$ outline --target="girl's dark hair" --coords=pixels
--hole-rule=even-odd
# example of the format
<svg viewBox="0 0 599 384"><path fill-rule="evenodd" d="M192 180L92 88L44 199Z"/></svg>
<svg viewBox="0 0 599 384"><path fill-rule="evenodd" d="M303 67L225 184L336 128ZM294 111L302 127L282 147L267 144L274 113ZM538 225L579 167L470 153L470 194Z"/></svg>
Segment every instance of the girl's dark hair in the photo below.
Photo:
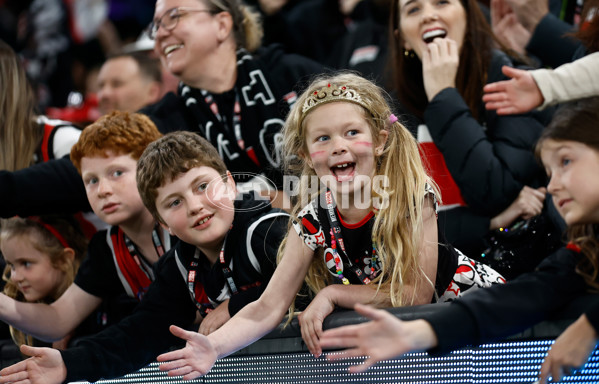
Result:
<svg viewBox="0 0 599 384"><path fill-rule="evenodd" d="M467 27L459 59L459 66L456 78L456 87L468 105L474 117L479 118L483 88L487 81L488 70L492 57L493 48L499 47L507 51L495 38L487 21L475 0L460 0L466 14ZM404 51L404 41L400 33L399 0L393 0L391 4L389 29L391 46L391 58L396 65L393 65L393 85L398 94L399 101L412 113L421 118L428 103L423 83L422 64L419 58L413 54L405 56Z"/></svg>
<svg viewBox="0 0 599 384"><path fill-rule="evenodd" d="M548 139L558 141L573 141L581 143L599 152L599 97L593 97L566 104L557 110L551 122L543 132L536 145L536 155L540 158L540 152L543 146L543 142ZM589 288L593 291L599 291L599 243L597 239L599 223L595 224L577 224L569 226L567 233L568 240L579 247L584 257L577 267L577 272L583 277Z"/></svg>

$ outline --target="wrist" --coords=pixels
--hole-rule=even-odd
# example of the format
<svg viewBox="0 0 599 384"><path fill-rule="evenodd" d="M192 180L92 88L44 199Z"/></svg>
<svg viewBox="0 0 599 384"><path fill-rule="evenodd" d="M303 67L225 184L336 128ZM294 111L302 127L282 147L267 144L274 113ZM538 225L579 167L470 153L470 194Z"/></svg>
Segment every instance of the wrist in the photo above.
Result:
<svg viewBox="0 0 599 384"><path fill-rule="evenodd" d="M413 349L420 351L425 351L429 350L438 346L438 339L436 334L430 323L425 320L420 319L410 322L410 331L414 337L413 338Z"/></svg>

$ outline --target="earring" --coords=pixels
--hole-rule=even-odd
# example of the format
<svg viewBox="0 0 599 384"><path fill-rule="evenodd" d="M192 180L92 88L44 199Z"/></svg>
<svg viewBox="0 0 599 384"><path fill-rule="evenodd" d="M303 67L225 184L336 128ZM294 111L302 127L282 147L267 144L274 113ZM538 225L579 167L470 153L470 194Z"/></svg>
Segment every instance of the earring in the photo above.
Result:
<svg viewBox="0 0 599 384"><path fill-rule="evenodd" d="M404 56L407 58L413 59L415 54L413 50L408 50L404 49Z"/></svg>

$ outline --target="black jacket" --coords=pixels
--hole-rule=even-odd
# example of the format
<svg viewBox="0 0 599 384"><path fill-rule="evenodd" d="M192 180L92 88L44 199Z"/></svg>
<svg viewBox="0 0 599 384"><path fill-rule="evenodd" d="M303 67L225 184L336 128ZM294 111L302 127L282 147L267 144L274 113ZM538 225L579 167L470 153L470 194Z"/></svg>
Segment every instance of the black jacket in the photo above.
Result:
<svg viewBox="0 0 599 384"><path fill-rule="evenodd" d="M515 199L526 184L534 188L546 185L546 176L534 155L533 147L545 126L532 114L522 115L499 116L493 111L486 111L481 101L480 111L483 117L478 121L473 117L470 109L456 88L446 88L434 97L425 109L424 120L437 147L443 155L448 169L457 185L467 206L439 212L440 225L448 241L463 251L472 256L473 243L479 242L489 230L490 219L508 207ZM488 83L506 79L500 70L503 65L512 65L510 59L500 51L495 51L488 72Z"/></svg>

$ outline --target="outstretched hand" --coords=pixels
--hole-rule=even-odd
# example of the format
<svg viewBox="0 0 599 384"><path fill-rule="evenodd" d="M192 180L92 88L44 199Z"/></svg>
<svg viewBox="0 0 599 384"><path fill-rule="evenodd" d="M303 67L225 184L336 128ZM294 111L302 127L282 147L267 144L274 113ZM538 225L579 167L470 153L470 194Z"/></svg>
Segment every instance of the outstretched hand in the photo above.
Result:
<svg viewBox="0 0 599 384"><path fill-rule="evenodd" d="M571 374L573 369L579 369L585 364L596 345L598 338L597 332L584 314L573 323L558 337L548 353L541 367L539 383L546 383L549 376L552 376L552 381L555 382L561 381L563 375L567 375Z"/></svg>
<svg viewBox="0 0 599 384"><path fill-rule="evenodd" d="M207 337L197 332L187 331L174 325L169 328L172 334L186 341L186 345L184 348L159 355L157 361L166 363L160 364L160 370L167 371L169 376L183 376L183 380L191 380L204 375L211 369L218 357L217 352Z"/></svg>
<svg viewBox="0 0 599 384"><path fill-rule="evenodd" d="M483 99L486 109L491 110L497 110L498 115L504 115L524 113L542 105L544 99L534 79L529 71L517 69L507 66L502 66L502 72L511 79L488 84L483 88L484 92Z"/></svg>
<svg viewBox="0 0 599 384"><path fill-rule="evenodd" d="M392 358L406 353L427 350L437 345L436 335L429 323L423 320L403 321L384 310L379 310L372 307L356 303L355 309L358 313L373 320L369 322L355 325L345 326L325 331L320 340L321 347L330 348L336 347L347 348L339 354L331 354L326 357L330 360L336 360L351 357L368 356L362 365L353 366L349 368L350 372L362 372L380 361Z"/></svg>
<svg viewBox="0 0 599 384"><path fill-rule="evenodd" d="M59 351L51 348L41 348L22 345L20 349L23 354L31 357L13 365L5 368L0 371L0 384L8 383L19 384L61 384L66 378L67 371Z"/></svg>

